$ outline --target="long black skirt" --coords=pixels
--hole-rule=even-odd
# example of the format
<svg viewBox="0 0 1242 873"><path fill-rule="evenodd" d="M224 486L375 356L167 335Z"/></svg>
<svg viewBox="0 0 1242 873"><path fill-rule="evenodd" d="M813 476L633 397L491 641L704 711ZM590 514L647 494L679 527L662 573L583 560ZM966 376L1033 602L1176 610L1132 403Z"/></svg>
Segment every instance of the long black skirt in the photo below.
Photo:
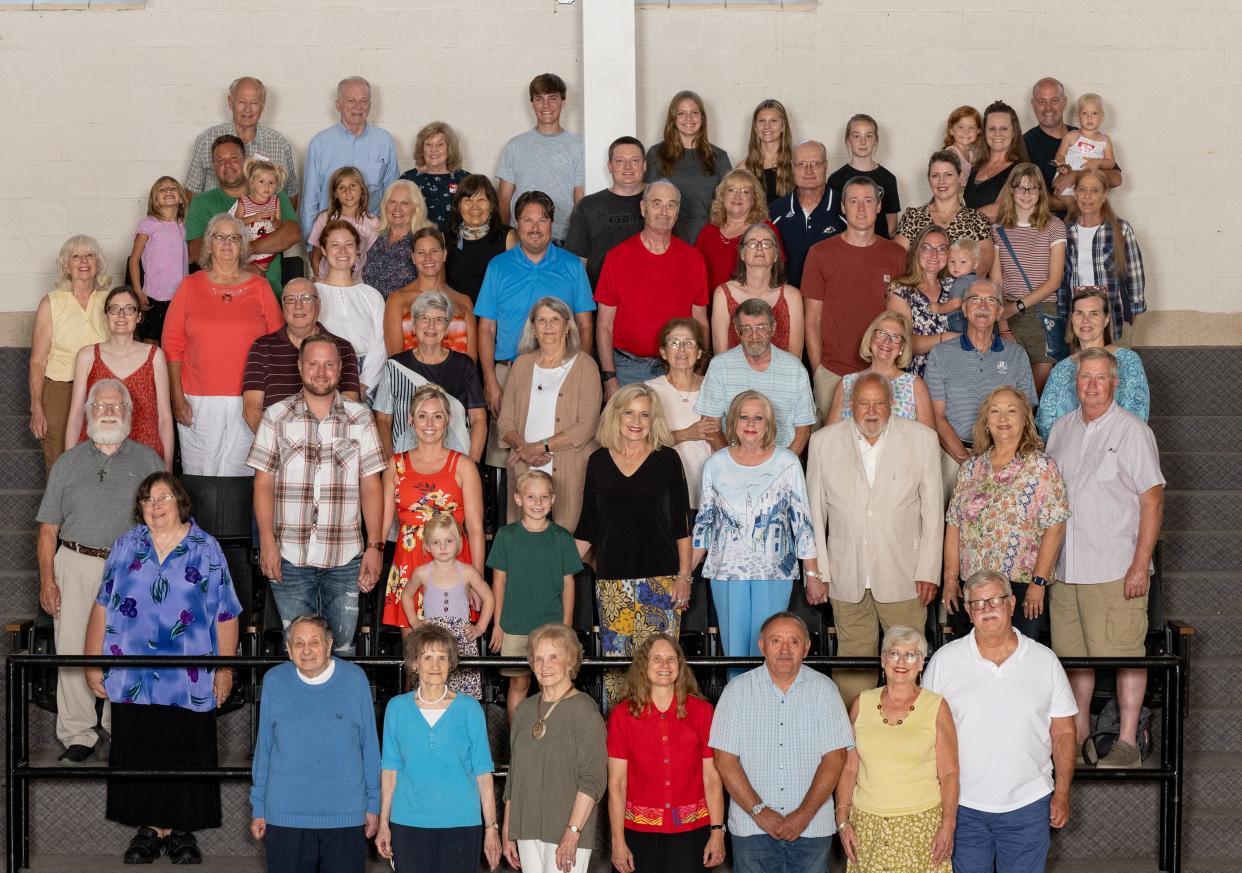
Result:
<svg viewBox="0 0 1242 873"><path fill-rule="evenodd" d="M205 769L218 767L216 716L215 711L197 712L171 706L113 703L112 708L112 735L109 769ZM222 818L219 782L211 779L110 777L107 782L106 819L134 827L146 826L188 831L220 827Z"/></svg>

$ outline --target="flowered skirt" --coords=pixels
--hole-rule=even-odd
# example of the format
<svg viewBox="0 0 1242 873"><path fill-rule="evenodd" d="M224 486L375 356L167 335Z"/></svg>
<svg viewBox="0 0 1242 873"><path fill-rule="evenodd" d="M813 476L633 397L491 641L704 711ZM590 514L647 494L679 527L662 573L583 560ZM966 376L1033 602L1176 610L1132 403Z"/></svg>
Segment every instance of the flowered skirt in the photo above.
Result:
<svg viewBox="0 0 1242 873"><path fill-rule="evenodd" d="M951 861L933 865L930 854L931 843L942 821L942 806L938 804L928 810L901 816L883 816L867 813L855 808L850 813L849 820L857 836L857 862L847 862L847 873L952 873Z"/></svg>
<svg viewBox="0 0 1242 873"><path fill-rule="evenodd" d="M479 656L479 643L468 639L464 631L468 622L460 618L439 616L425 619L428 623L440 626L449 631L457 641L457 652L459 656L474 657ZM450 690L481 700L481 671L476 668L468 668L459 666L449 677L447 684Z"/></svg>
<svg viewBox="0 0 1242 873"><path fill-rule="evenodd" d="M631 579L597 579L596 588L602 639L602 652L605 657L631 657L636 646L657 633L666 633L677 638L680 628L680 615L674 608L673 597L674 575ZM619 697L624 670L607 670L604 677L609 707Z"/></svg>

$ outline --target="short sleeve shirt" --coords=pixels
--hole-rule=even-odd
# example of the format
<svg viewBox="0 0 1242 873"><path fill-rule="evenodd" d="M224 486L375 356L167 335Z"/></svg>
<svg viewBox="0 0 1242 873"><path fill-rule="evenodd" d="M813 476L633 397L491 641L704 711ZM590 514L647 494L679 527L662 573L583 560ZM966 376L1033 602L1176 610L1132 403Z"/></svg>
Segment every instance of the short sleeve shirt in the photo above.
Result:
<svg viewBox="0 0 1242 873"><path fill-rule="evenodd" d="M662 713L650 702L639 717L632 716L628 704L620 702L613 708L608 721L608 758L626 761L625 826L628 830L657 833L682 833L706 827L711 822L702 777L702 761L714 755L709 743L713 711L711 705L700 698L688 696L685 701L685 718L678 718L676 700Z"/></svg>
<svg viewBox="0 0 1242 873"><path fill-rule="evenodd" d="M713 358L700 389L696 409L700 414L724 418L733 399L744 390L753 389L762 392L773 405L777 426L776 444L787 448L792 441L797 427L815 424L816 416L810 379L800 360L774 346L771 350L771 359L767 369L761 372L754 370L747 361L743 346L737 346Z"/></svg>
<svg viewBox="0 0 1242 873"><path fill-rule="evenodd" d="M570 216L574 206L574 188L585 187L584 142L580 136L564 130L557 134L547 135L531 129L510 139L504 147L497 170L497 177L513 184L515 189L510 206L525 192L535 190L542 191L552 198L555 209L552 233L554 239L563 240L567 234Z"/></svg>
<svg viewBox="0 0 1242 873"><path fill-rule="evenodd" d="M992 345L982 353L974 348L967 334L962 334L957 342L950 341L934 346L928 356L928 362L924 377L932 401L943 401L945 405L945 418L961 440L970 442L980 402L994 388L1007 384L1023 391L1030 403L1035 406L1036 398L1029 358L1020 344L1005 342L995 335Z"/></svg>
<svg viewBox="0 0 1242 873"><path fill-rule="evenodd" d="M1004 232L1018 258L1016 262L1001 237L1001 225L994 225L992 231L992 241L1001 266L1003 294L1006 300L1016 300L1024 296L1049 278L1050 261L1052 248L1058 245L1064 247L1066 243L1066 231L1064 223L1058 218L1052 216L1042 230L1029 225L1004 228Z"/></svg>
<svg viewBox="0 0 1242 873"><path fill-rule="evenodd" d="M804 664L786 693L775 684L765 664L732 680L721 696L712 725L709 743L713 749L739 757L741 767L761 800L780 815L788 815L800 805L824 756L836 750L853 748L854 742L848 715L835 684L827 677ZM802 837L830 837L835 831L834 804L831 798L814 814ZM746 811L731 801L727 829L736 836L753 836L764 833Z"/></svg>
<svg viewBox="0 0 1242 873"><path fill-rule="evenodd" d="M504 526L497 533L487 557L487 566L505 573L504 602L498 622L506 634L526 635L542 624L562 622L564 616L563 596L565 575L574 574L583 568L571 533L552 522L542 532L529 532L519 521Z"/></svg>
<svg viewBox="0 0 1242 873"><path fill-rule="evenodd" d="M60 538L94 548L107 549L113 545L113 541L132 526L132 516L138 487L146 476L164 469L163 461L149 447L128 438L112 455L106 455L90 440L83 441L61 455L51 469L36 518L39 523L58 526Z"/></svg>

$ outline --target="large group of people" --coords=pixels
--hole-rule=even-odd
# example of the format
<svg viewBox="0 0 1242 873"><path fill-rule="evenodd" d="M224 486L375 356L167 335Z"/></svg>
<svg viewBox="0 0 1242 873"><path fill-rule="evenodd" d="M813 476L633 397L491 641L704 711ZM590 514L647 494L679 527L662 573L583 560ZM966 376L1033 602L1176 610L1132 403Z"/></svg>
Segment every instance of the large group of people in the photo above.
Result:
<svg viewBox="0 0 1242 873"><path fill-rule="evenodd" d="M398 871L496 868L584 873L605 829L618 873L716 867L729 851L739 873L824 870L835 832L854 871L1041 870L1052 827L1067 822L1076 746L1089 737L1094 672L1062 670L1056 656L1143 655L1149 566L1162 516L1163 489L1142 362L1121 335L1145 309L1142 259L1133 228L1114 214L1108 195L1122 180L1097 94L1081 96L1072 129L1062 83L1044 78L1031 91L1037 126L1023 135L1011 105L954 109L926 167L931 199L902 209L893 173L878 163L880 122L858 113L844 125L845 164L830 174L825 143L794 138L784 105L767 99L754 110L748 153L737 167L710 137L706 102L691 90L673 96L658 144L623 135L608 147L609 189L585 194L583 139L560 126L567 85L550 72L529 83L534 126L506 143L493 180L463 170L457 134L438 120L417 133L413 169L402 175L393 136L370 123L371 85L353 76L337 86L339 123L313 137L299 175L290 142L260 122L267 90L251 76L229 86L230 120L200 134L184 184L166 175L154 183L122 286L115 287L96 241L75 235L59 251L57 283L36 312L30 362L31 433L43 443L49 483L37 516L40 595L62 654L234 655L243 609L218 543L196 523L178 472L200 481L252 479L254 539L291 662L266 673L254 762L251 834L266 845L269 870L361 870L369 838ZM205 767L215 764L215 711L231 694L232 670L214 663L191 669L115 668L60 671L57 730L67 764L96 756L100 726L111 734L110 766ZM219 792L209 780L109 780L107 817L136 828L125 861L199 861L194 831L221 825ZM361 613L400 633L412 687L391 700L378 731L364 673L350 662ZM733 669L715 710L700 690L679 641L693 600L711 609L724 655L764 659L756 669ZM506 657L509 768L498 804L478 669L459 662L485 649ZM1136 767L1145 670L1118 671L1120 737L1098 766ZM839 655L880 656L882 671L807 668L817 610L830 608ZM602 655L619 659L598 702L574 684L584 656L578 627L597 625ZM288 273L280 255L301 238L310 253L310 276ZM929 627L944 618L956 637L929 657Z"/></svg>

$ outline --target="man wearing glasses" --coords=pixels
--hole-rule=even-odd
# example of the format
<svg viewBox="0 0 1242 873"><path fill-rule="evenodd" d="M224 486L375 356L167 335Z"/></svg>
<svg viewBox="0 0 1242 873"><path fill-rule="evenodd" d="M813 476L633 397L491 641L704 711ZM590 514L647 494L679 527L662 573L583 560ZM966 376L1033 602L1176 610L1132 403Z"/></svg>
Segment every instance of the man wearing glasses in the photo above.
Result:
<svg viewBox="0 0 1242 873"><path fill-rule="evenodd" d="M360 390L357 357L351 343L330 333L319 324L320 304L318 294L313 283L305 278L293 279L285 288L281 297L284 326L272 333L259 337L249 351L243 378L243 416L251 431L257 431L263 411L277 402L302 391L302 380L298 367L298 355L303 339L314 334L327 336L336 341L341 358L340 391L345 398L357 402Z"/></svg>
<svg viewBox="0 0 1242 873"><path fill-rule="evenodd" d="M957 727L960 765L960 798L952 862L955 873L1043 873L1053 827L1060 828L1068 822L1070 787L1075 767L1075 700L1066 674L1052 650L1022 635L1010 623L1015 604L1008 579L994 571L980 570L964 583L964 600L973 628L968 636L950 642L937 651L926 668L923 687L942 695L948 702Z"/></svg>
<svg viewBox="0 0 1242 873"><path fill-rule="evenodd" d="M37 555L40 605L53 619L57 654L83 655L87 623L101 584L105 562L116 539L133 525L131 514L138 487L148 474L165 470L163 462L150 447L129 439L133 403L125 386L115 379L101 379L90 388L86 401L88 439L63 453L53 465L38 513ZM63 668L58 671L56 734L66 748L58 760L70 766L93 757L97 745L95 697L87 686L83 668ZM110 711L104 702L102 728L110 730Z"/></svg>
<svg viewBox="0 0 1242 873"><path fill-rule="evenodd" d="M968 328L957 340L942 343L932 348L924 376L932 402L937 431L943 451L942 463L945 488L951 493L959 466L970 456L974 426L979 414L979 405L992 389L1007 384L1023 392L1033 408L1037 403L1029 357L1019 343L1003 341L995 329L1003 305L1000 292L990 281L981 280L972 285L963 302L962 309Z"/></svg>
<svg viewBox="0 0 1242 873"><path fill-rule="evenodd" d="M803 269L810 247L846 229L840 211L840 203L832 189L827 186L827 151L823 143L810 140L795 145L792 153L795 191L772 202L769 207L769 217L778 230L786 256L786 274L789 284L801 288Z"/></svg>
<svg viewBox="0 0 1242 873"><path fill-rule="evenodd" d="M842 191L842 207L846 224L845 232L813 245L807 256L801 284L804 304L805 346L814 384L814 393L819 422L825 420L834 391L844 375L866 369L867 363L860 356L859 345L873 319L885 310L888 286L904 269L907 253L899 245L876 234L875 226L881 207L882 193L875 180L859 174L846 182Z"/></svg>
<svg viewBox="0 0 1242 873"><path fill-rule="evenodd" d="M799 455L806 446L816 419L809 378L800 360L771 344L776 319L770 306L759 298L751 298L740 304L734 314L734 327L740 339L739 345L713 358L701 386L696 409L700 414L717 418L723 419L734 397L746 389L756 390L765 395L772 404L777 426L776 443Z"/></svg>
<svg viewBox="0 0 1242 873"><path fill-rule="evenodd" d="M636 382L644 382L664 374L664 367L659 355L658 338L661 328L672 318L693 317L710 336L706 313L709 300L706 264L699 250L673 235L680 207L680 193L674 184L663 178L647 185L640 204L644 228L608 252L594 295L598 307L596 323L596 344L603 377L605 397L609 398L621 387Z"/></svg>

